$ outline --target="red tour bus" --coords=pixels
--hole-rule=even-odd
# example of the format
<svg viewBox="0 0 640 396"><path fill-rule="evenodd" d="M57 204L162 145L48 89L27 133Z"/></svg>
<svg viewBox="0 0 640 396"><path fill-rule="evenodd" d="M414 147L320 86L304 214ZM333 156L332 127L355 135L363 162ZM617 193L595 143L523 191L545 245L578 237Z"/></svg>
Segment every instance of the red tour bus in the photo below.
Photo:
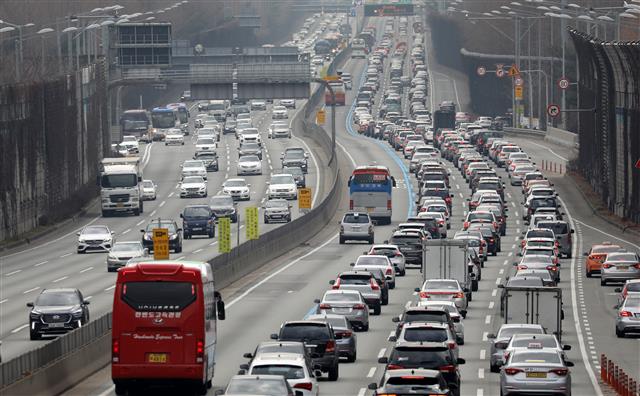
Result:
<svg viewBox="0 0 640 396"><path fill-rule="evenodd" d="M203 262L175 261L168 260L132 263L119 270L115 287L112 322L112 377L117 395L124 395L132 388L147 385L186 385L203 394L211 387L214 374L216 338L216 321L225 319L224 303L219 292L215 291L211 266Z"/></svg>

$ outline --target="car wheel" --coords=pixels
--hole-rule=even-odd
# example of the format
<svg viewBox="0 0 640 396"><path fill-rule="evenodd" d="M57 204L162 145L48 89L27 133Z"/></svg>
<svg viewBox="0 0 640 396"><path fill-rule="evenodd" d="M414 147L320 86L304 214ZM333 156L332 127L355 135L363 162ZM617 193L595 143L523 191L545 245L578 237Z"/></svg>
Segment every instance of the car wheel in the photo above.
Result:
<svg viewBox="0 0 640 396"><path fill-rule="evenodd" d="M370 238L369 236L368 243L370 244L374 244L374 236L373 234Z"/></svg>
<svg viewBox="0 0 640 396"><path fill-rule="evenodd" d="M348 355L347 358L347 362L349 362L351 363L356 361L357 357L357 352L355 351L354 350L353 354Z"/></svg>
<svg viewBox="0 0 640 396"><path fill-rule="evenodd" d="M600 281L600 285L602 286L606 286L606 280L602 279Z"/></svg>
<svg viewBox="0 0 640 396"><path fill-rule="evenodd" d="M479 281L476 280L472 281L472 291L478 291L478 282Z"/></svg>
<svg viewBox="0 0 640 396"><path fill-rule="evenodd" d="M102 217L109 217L110 213L110 212L106 210L102 210Z"/></svg>
<svg viewBox="0 0 640 396"><path fill-rule="evenodd" d="M624 331L620 331L617 327L615 331L616 332L616 336L619 338L623 338L625 337L625 333Z"/></svg>
<svg viewBox="0 0 640 396"><path fill-rule="evenodd" d="M341 237L340 235L339 240L339 244L344 244L345 242L345 240L342 235Z"/></svg>
<svg viewBox="0 0 640 396"><path fill-rule="evenodd" d="M593 274L591 271L587 270L586 273L586 277L590 278L594 275Z"/></svg>
<svg viewBox="0 0 640 396"><path fill-rule="evenodd" d="M395 281L389 284L389 289L395 289L396 285Z"/></svg>
<svg viewBox="0 0 640 396"><path fill-rule="evenodd" d="M215 236L215 231L211 231L213 232L209 232L208 235L209 238L214 238Z"/></svg>
<svg viewBox="0 0 640 396"><path fill-rule="evenodd" d="M499 371L499 369L497 365L491 364L490 365L490 372L494 373L498 373Z"/></svg>
<svg viewBox="0 0 640 396"><path fill-rule="evenodd" d="M180 245L176 247L175 252L176 253L181 253L182 251L182 246Z"/></svg>
<svg viewBox="0 0 640 396"><path fill-rule="evenodd" d="M386 296L382 298L381 303L381 305L388 305L389 301L388 294Z"/></svg>
<svg viewBox="0 0 640 396"><path fill-rule="evenodd" d="M123 396L127 394L128 393L128 389L125 385L121 384L115 384L115 386L114 393L118 396Z"/></svg>
<svg viewBox="0 0 640 396"><path fill-rule="evenodd" d="M264 223L266 224L270 223L269 222L267 217L264 217Z"/></svg>
<svg viewBox="0 0 640 396"><path fill-rule="evenodd" d="M339 376L339 364L336 363L329 371L328 375L329 381L337 381Z"/></svg>
<svg viewBox="0 0 640 396"><path fill-rule="evenodd" d="M381 306L380 304L376 304L378 305L374 306L374 313L372 314L376 315L380 315L381 313Z"/></svg>
<svg viewBox="0 0 640 396"><path fill-rule="evenodd" d="M572 253L571 252L567 254L566 257L567 258L572 258Z"/></svg>
<svg viewBox="0 0 640 396"><path fill-rule="evenodd" d="M367 321L367 323L362 325L361 328L361 330L365 332L369 330L369 324Z"/></svg>
<svg viewBox="0 0 640 396"><path fill-rule="evenodd" d="M37 333L38 332L31 331L30 334L30 340L41 340L42 337L41 334Z"/></svg>
<svg viewBox="0 0 640 396"><path fill-rule="evenodd" d="M406 269L402 269L399 273L400 276L405 276L406 274Z"/></svg>
<svg viewBox="0 0 640 396"><path fill-rule="evenodd" d="M133 213L135 216L139 216L140 214L140 209L135 209L134 208Z"/></svg>

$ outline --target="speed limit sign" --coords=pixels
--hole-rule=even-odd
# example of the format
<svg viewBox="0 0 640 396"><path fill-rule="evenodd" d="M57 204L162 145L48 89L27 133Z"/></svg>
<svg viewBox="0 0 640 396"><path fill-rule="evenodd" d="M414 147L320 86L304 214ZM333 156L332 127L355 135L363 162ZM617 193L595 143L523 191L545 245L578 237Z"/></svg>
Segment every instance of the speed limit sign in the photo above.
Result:
<svg viewBox="0 0 640 396"><path fill-rule="evenodd" d="M562 79L558 80L558 84L559 88L563 89L563 90L568 88L570 84L568 79L566 78L560 78Z"/></svg>
<svg viewBox="0 0 640 396"><path fill-rule="evenodd" d="M482 66L479 66L477 69L477 74L480 76L484 76L486 72L486 68Z"/></svg>
<svg viewBox="0 0 640 396"><path fill-rule="evenodd" d="M502 78L505 74L505 73L504 69L500 68L499 67L496 71L496 76L500 78Z"/></svg>
<svg viewBox="0 0 640 396"><path fill-rule="evenodd" d="M549 104L547 108L547 114L551 117L555 117L559 115L561 111L559 106L555 104Z"/></svg>

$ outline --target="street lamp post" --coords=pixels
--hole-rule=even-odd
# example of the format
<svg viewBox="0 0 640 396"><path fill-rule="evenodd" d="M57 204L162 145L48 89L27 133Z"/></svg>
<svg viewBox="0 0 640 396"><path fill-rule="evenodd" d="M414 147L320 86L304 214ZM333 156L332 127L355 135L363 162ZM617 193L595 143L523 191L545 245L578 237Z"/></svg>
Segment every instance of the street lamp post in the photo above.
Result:
<svg viewBox="0 0 640 396"><path fill-rule="evenodd" d="M45 62L45 34L55 31L51 28L43 28L36 33L41 36L41 72L44 79L46 63Z"/></svg>

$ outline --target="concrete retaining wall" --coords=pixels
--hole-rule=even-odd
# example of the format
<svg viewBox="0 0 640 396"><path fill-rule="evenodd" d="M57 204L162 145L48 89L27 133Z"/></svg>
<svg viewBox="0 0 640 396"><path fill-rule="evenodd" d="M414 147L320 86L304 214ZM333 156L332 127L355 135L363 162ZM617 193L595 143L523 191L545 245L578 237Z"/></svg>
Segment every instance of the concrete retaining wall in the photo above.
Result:
<svg viewBox="0 0 640 396"><path fill-rule="evenodd" d="M579 148L579 135L568 131L557 128L552 127L548 127L547 132L545 137L545 141L565 147L575 149Z"/></svg>

